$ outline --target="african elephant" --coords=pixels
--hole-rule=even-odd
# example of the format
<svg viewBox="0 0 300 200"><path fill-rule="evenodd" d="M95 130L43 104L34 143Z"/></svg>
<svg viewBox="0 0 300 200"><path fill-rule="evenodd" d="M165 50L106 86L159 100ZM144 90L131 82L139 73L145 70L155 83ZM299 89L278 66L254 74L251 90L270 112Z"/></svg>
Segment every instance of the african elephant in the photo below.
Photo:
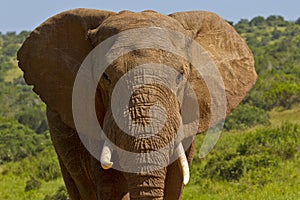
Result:
<svg viewBox="0 0 300 200"><path fill-rule="evenodd" d="M238 105L255 83L256 79L253 55L243 40L227 22L215 14L203 11L181 12L168 15L163 15L153 11L134 12L124 11L117 13L106 11L87 9L75 9L63 12L48 19L31 33L18 52L19 67L24 71L24 77L26 81L47 105L47 115L52 142L56 150L65 184L71 198L75 200L114 199L180 199L183 188L189 177L189 167L193 158L194 146L194 135L189 133L189 125L196 124L196 133L203 133L210 127L217 124ZM74 86L83 62L93 62L94 57L86 59L93 50L108 39L122 32L148 28L155 31L170 30L188 37L200 45L203 51L199 62L211 60L220 74L223 83L217 87L223 88L225 97L222 103L225 108L225 115L218 118L212 123L211 119L215 116L211 109L219 94L214 94L206 84L211 78L204 77L186 57L177 55L164 49L155 48L145 41L153 35L126 35L125 42L133 42L133 47L113 60L103 72L101 77L95 77L95 72L88 72L84 82L96 82L96 88L91 98L98 122L103 129L107 140L99 139L93 147L98 157L93 156L80 136L74 113ZM117 103L123 98L121 94L131 87L133 91L129 96L126 106L127 110L117 109L119 123L113 116L112 106L114 89L118 84L121 88L116 99ZM133 152L138 154L147 155L160 149L164 149L160 158L153 163L154 157L141 157L145 159L127 159L126 152ZM151 41L158 45L167 41L170 48L178 49L175 43L181 39L173 40L174 34L170 33L167 37L156 33L159 42ZM104 53L129 47L125 45L116 47L118 38L106 43ZM140 81L138 85L126 86L126 81L121 84L117 82L132 71L130 78ZM81 104L85 104L87 96L85 94L76 96ZM143 41L147 48L134 47L134 41ZM200 69L213 72L210 65L202 65ZM156 166L155 170L133 171L146 167ZM118 126L120 122L128 126L129 133ZM83 108L81 112L88 117L91 111ZM194 91L193 95L185 91L188 85ZM116 152L112 145L122 149L124 154ZM170 159L171 155L178 155L174 160ZM179 131L181 126L186 127L184 131ZM157 129L156 134L151 135L152 131ZM159 66L169 66L167 70ZM153 82L146 82L150 77ZM130 169L122 171L122 167ZM163 160L169 164L163 165ZM85 92L84 86L80 91ZM184 114L186 119L181 118Z"/></svg>

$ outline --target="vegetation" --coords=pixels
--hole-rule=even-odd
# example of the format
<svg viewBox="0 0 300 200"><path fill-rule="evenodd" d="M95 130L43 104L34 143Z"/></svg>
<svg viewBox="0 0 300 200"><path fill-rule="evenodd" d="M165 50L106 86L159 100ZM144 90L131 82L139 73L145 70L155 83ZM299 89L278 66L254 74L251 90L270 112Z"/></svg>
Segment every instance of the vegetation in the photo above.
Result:
<svg viewBox="0 0 300 200"><path fill-rule="evenodd" d="M2 164L13 161L18 161L29 156L35 156L45 148L49 143L49 139L48 134L40 135L36 134L33 130L13 120L5 119L0 117L0 157L0 164Z"/></svg>
<svg viewBox="0 0 300 200"><path fill-rule="evenodd" d="M279 16L270 16L266 19L260 17L256 17L249 21L245 19L240 20L234 27L243 36L253 53L255 58L256 70L259 76L257 82L252 90L247 96L239 108L236 109L226 121L225 129L241 128L241 126L252 127L259 124L268 125L268 112L275 108L290 109L292 106L300 103L300 25L296 23L285 21L283 17Z"/></svg>
<svg viewBox="0 0 300 200"><path fill-rule="evenodd" d="M191 181L184 191L184 199L229 199L227 200L241 199L298 199L300 194L299 188L300 184L300 170L298 166L300 163L300 125L285 123L280 126L274 127L265 127L243 132L243 135L236 132L228 132L220 139L214 150L203 159L199 159L196 154L192 167ZM201 146L201 139L197 141Z"/></svg>
<svg viewBox="0 0 300 200"><path fill-rule="evenodd" d="M198 156L200 147L204 136L198 136L195 156L191 170L191 179L184 191L183 199L273 199L299 199L300 191L300 98L300 18L295 22L286 22L282 16L270 16L266 18L258 16L250 20L242 19L236 24L231 23L247 42L255 57L256 69L259 75L256 85L237 109L226 119L222 136L213 151L201 160ZM45 113L45 106L40 100L38 96L32 92L32 88L26 85L22 77L22 72L17 68L16 52L30 32L24 31L18 34L11 32L0 34L0 159L0 199L18 199L65 200L69 199L61 177L59 166L55 152L51 144Z"/></svg>
<svg viewBox="0 0 300 200"><path fill-rule="evenodd" d="M247 104L243 104L236 108L236 109L225 121L224 128L225 130L240 129L238 130L245 129L251 127L253 127L259 124L265 125L269 125L270 124L269 117L268 113L264 110L260 108Z"/></svg>

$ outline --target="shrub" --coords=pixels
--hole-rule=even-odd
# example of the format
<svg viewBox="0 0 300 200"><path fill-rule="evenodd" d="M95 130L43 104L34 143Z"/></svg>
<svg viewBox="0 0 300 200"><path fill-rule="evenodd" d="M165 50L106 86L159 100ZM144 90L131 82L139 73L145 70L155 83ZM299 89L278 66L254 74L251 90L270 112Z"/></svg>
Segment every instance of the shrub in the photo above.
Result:
<svg viewBox="0 0 300 200"><path fill-rule="evenodd" d="M295 22L295 24L300 25L300 16Z"/></svg>
<svg viewBox="0 0 300 200"><path fill-rule="evenodd" d="M36 190L40 188L41 184L41 182L39 180L32 177L31 179L26 182L25 191L26 192L32 190Z"/></svg>
<svg viewBox="0 0 300 200"><path fill-rule="evenodd" d="M265 128L257 130L255 133L248 136L243 143L240 144L237 150L239 154L244 155L249 155L261 153L264 153L268 155L275 155L283 159L289 159L294 157L298 152L300 133L300 126L296 124L284 123L281 127L275 128Z"/></svg>
<svg viewBox="0 0 300 200"><path fill-rule="evenodd" d="M270 72L266 75L270 78L259 77L257 82L255 86L251 92L246 96L245 102L265 110L270 110L276 107L281 107L285 109L290 109L292 105L300 103L300 84L299 86L300 81L295 74L290 74L278 73L274 72Z"/></svg>
<svg viewBox="0 0 300 200"><path fill-rule="evenodd" d="M225 153L224 156L220 155L211 157L209 161L205 167L204 173L205 177L209 177L214 178L220 180L225 180L230 181L239 180L242 176L250 171L259 169L272 167L277 165L278 161L277 157L273 155L263 154L255 154L246 156L240 155L236 152L235 154L229 154Z"/></svg>
<svg viewBox="0 0 300 200"><path fill-rule="evenodd" d="M34 131L12 119L0 118L0 164L12 161L17 161L21 160L26 157L30 156L35 155L42 150L43 150L46 145L48 140L45 137L45 135L37 135Z"/></svg>
<svg viewBox="0 0 300 200"><path fill-rule="evenodd" d="M49 129L48 128L47 120L45 114L46 113L43 113L41 108L37 107L33 108L22 111L18 114L17 115L18 122L27 126L39 134L44 132Z"/></svg>
<svg viewBox="0 0 300 200"><path fill-rule="evenodd" d="M278 166L281 161L293 159L297 154L298 156L300 152L299 148L300 144L300 125L298 125L287 123L286 123L276 128L265 127L250 133L240 141L236 142L236 144L228 144L229 141L233 142L234 140L228 140L226 144L221 147L217 148L205 158L205 162L201 168L197 169L198 176L212 179L230 181L237 181L245 175L251 172L253 174L262 170L268 171L273 168ZM200 183L202 180L194 180Z"/></svg>
<svg viewBox="0 0 300 200"><path fill-rule="evenodd" d="M265 18L261 16L258 16L254 18L248 23L252 26L254 26L265 27L267 24Z"/></svg>
<svg viewBox="0 0 300 200"><path fill-rule="evenodd" d="M269 117L268 113L262 109L246 104L241 104L226 118L224 126L225 130L238 129L243 129L253 127L260 124L264 125L268 125L270 124Z"/></svg>
<svg viewBox="0 0 300 200"><path fill-rule="evenodd" d="M24 159L19 162L11 163L6 164L7 167L13 175L18 176L22 176L27 177L28 175L37 179L40 180L46 181L46 182L54 180L61 178L61 173L59 165L57 158L57 156L53 147L49 145L41 152L36 156L31 156Z"/></svg>
<svg viewBox="0 0 300 200"><path fill-rule="evenodd" d="M61 187L60 187L54 195L50 196L51 195L46 195L44 199L45 200L70 200L69 196L65 187L63 186Z"/></svg>
<svg viewBox="0 0 300 200"><path fill-rule="evenodd" d="M61 173L59 165L55 151L52 148L48 148L39 154L38 158L35 162L36 168L38 169L35 169L35 175L37 178L42 179L45 181L49 181L54 180L60 177L61 177Z"/></svg>

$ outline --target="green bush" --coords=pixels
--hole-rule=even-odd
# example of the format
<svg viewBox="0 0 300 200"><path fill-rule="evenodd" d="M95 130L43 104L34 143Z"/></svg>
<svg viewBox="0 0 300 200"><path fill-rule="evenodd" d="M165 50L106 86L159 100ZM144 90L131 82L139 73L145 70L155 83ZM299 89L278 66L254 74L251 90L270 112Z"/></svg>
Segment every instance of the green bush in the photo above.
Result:
<svg viewBox="0 0 300 200"><path fill-rule="evenodd" d="M20 45L18 44L11 43L4 47L2 51L5 56L11 56L9 57L15 56L18 49L19 49Z"/></svg>
<svg viewBox="0 0 300 200"><path fill-rule="evenodd" d="M277 82L273 84L272 84L269 90L265 91L264 95L267 102L266 102L271 108L278 107L282 107L286 109L290 109L292 105L293 105L300 102L300 85L295 82Z"/></svg>
<svg viewBox="0 0 300 200"><path fill-rule="evenodd" d="M300 25L300 16L295 22L295 24Z"/></svg>
<svg viewBox="0 0 300 200"><path fill-rule="evenodd" d="M204 159L204 162L196 169L198 177L203 177L222 181L237 181L247 174L250 173L256 173L255 171L267 170L278 167L278 163L286 160L290 160L300 155L300 125L291 124L289 123L284 123L284 124L276 128L265 127L250 133L248 133L246 137L240 139L239 141L229 140L219 148L218 147ZM201 178L193 181L197 183L201 183ZM234 136L238 137L239 135Z"/></svg>
<svg viewBox="0 0 300 200"><path fill-rule="evenodd" d="M54 151L50 150L46 150L41 153L41 154L37 164L37 169L35 174L36 176L37 177L46 181L49 181L54 180L60 177L61 177L61 173L57 158L57 157Z"/></svg>
<svg viewBox="0 0 300 200"><path fill-rule="evenodd" d="M29 127L35 131L43 132L43 131L47 130L47 123L45 112L46 108L38 96L33 92L31 87L26 86L22 85L13 85L12 83L0 82L0 100L1 104L0 111L0 116L8 118L13 118L23 124Z"/></svg>
<svg viewBox="0 0 300 200"><path fill-rule="evenodd" d="M274 155L262 154L255 154L247 156L243 156L236 152L233 154L229 154L225 153L224 155L217 155L210 158L204 170L204 176L207 177L214 178L218 180L222 180L231 181L238 180L244 175L250 171L265 168L276 166L278 162L278 158Z"/></svg>
<svg viewBox="0 0 300 200"><path fill-rule="evenodd" d="M63 186L61 187L60 187L54 195L50 196L51 195L46 195L44 199L45 200L70 200L69 196L65 187Z"/></svg>
<svg viewBox="0 0 300 200"><path fill-rule="evenodd" d="M263 27L265 27L267 24L265 18L261 16L258 16L254 18L248 23L252 26Z"/></svg>
<svg viewBox="0 0 300 200"><path fill-rule="evenodd" d="M300 103L300 79L294 74L286 74L282 73L273 74L276 72L271 72L267 75L273 77L268 79L267 81L265 77L260 77L252 91L247 96L245 102L265 110L270 110L276 107L281 107L285 109L290 109L294 105Z"/></svg>
<svg viewBox="0 0 300 200"><path fill-rule="evenodd" d="M269 117L268 113L262 109L246 104L240 104L226 119L224 125L225 130L238 129L243 129L253 127L257 125L268 125L270 124Z"/></svg>
<svg viewBox="0 0 300 200"><path fill-rule="evenodd" d="M18 161L26 157L31 156L37 155L37 153L43 150L49 141L44 135L37 135L34 131L12 119L2 118L0 116L0 164L12 161Z"/></svg>
<svg viewBox="0 0 300 200"><path fill-rule="evenodd" d="M289 22L285 21L284 18L284 17L276 15L272 15L268 17L267 18L266 20L269 26L274 26L272 27L276 26L275 27L277 26L282 27L289 25Z"/></svg>
<svg viewBox="0 0 300 200"><path fill-rule="evenodd" d="M258 130L254 133L249 136L241 143L237 149L238 153L242 155L246 155L258 154L263 153L267 155L275 155L283 159L292 159L295 155L299 153L300 133L300 126L296 124L284 123L281 127L277 128L263 128Z"/></svg>
<svg viewBox="0 0 300 200"><path fill-rule="evenodd" d="M50 182L58 179L61 178L61 172L57 157L57 156L53 147L49 145L41 152L36 156L31 156L17 162L12 162L4 164L3 173L10 174L14 175L12 176L17 176L26 178L29 176L40 181L46 182Z"/></svg>
<svg viewBox="0 0 300 200"><path fill-rule="evenodd" d="M45 132L47 129L48 131L48 126L46 117L45 113L41 112L43 109L42 110L39 106L35 106L37 107L30 108L26 110L22 111L16 115L16 117L19 123L20 123L27 126L39 134Z"/></svg>
<svg viewBox="0 0 300 200"><path fill-rule="evenodd" d="M30 180L26 181L25 192L32 190L36 190L40 188L41 184L41 183L38 179L32 178Z"/></svg>

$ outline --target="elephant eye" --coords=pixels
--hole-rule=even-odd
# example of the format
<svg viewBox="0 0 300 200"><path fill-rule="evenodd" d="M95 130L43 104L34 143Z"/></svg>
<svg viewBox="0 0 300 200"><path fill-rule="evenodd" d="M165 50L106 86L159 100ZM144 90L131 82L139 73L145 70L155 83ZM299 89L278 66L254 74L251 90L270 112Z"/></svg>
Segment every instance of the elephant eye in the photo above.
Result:
<svg viewBox="0 0 300 200"><path fill-rule="evenodd" d="M109 79L107 74L105 73L103 73L103 77L108 80Z"/></svg>
<svg viewBox="0 0 300 200"><path fill-rule="evenodd" d="M103 73L103 76L105 79L106 80L110 82L111 82L111 81L106 73Z"/></svg>
<svg viewBox="0 0 300 200"><path fill-rule="evenodd" d="M183 72L181 72L177 75L176 79L176 83L179 84L183 79Z"/></svg>

